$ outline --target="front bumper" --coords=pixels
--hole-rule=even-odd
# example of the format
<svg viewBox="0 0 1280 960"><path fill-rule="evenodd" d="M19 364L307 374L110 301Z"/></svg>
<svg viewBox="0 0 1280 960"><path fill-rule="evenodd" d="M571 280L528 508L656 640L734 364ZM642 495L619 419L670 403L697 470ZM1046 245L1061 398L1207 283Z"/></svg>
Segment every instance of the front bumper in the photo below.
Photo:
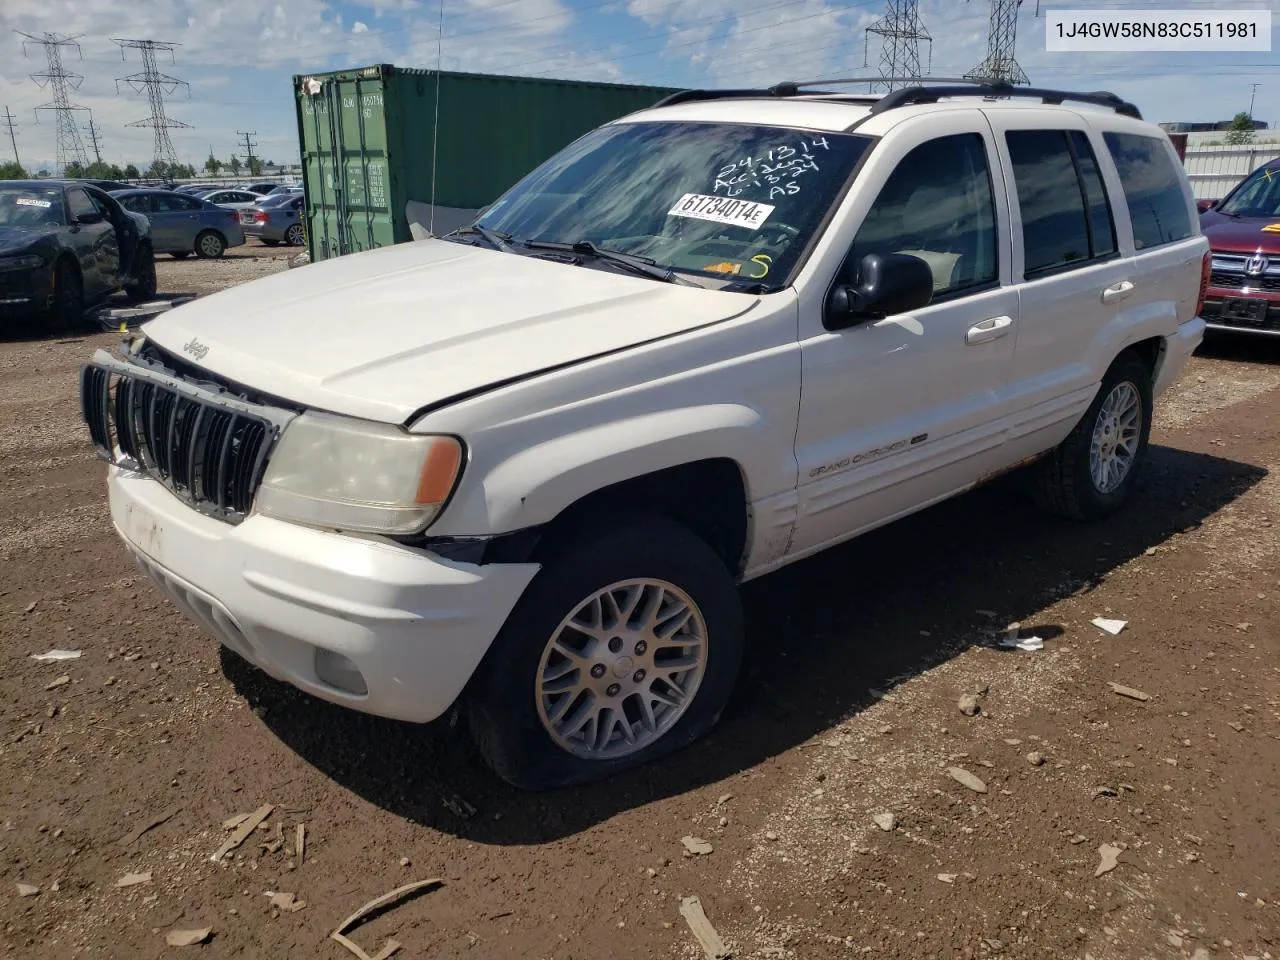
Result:
<svg viewBox="0 0 1280 960"><path fill-rule="evenodd" d="M444 560L422 551L291 524L254 514L236 526L199 514L177 499L159 481L110 465L108 487L113 525L141 566L179 608L228 647L273 677L321 698L367 713L412 722L427 722L440 716L454 703L538 568L536 564L475 565ZM317 649L338 653L356 666L368 691L362 696L324 683L316 671Z"/></svg>
<svg viewBox="0 0 1280 960"><path fill-rule="evenodd" d="M29 269L0 271L0 317L28 316L50 308L53 301L53 270L48 267Z"/></svg>
<svg viewBox="0 0 1280 960"><path fill-rule="evenodd" d="M1252 333L1280 337L1280 295L1253 289L1247 291L1240 288L1210 286L1207 292L1202 316L1211 330ZM1254 318L1232 317L1226 307L1228 300L1245 300L1253 302L1265 302L1267 306L1264 313Z"/></svg>

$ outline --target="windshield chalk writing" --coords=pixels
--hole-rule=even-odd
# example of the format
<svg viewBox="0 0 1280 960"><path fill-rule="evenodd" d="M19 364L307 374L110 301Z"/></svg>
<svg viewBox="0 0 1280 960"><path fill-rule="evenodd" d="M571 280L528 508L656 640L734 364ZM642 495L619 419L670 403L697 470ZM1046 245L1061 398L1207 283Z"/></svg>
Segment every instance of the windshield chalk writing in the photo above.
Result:
<svg viewBox="0 0 1280 960"><path fill-rule="evenodd" d="M800 140L796 145L779 145L762 154L726 164L716 174L713 192L733 198L739 196L749 187L768 191L767 199L798 194L800 187L796 180L808 172L820 170L816 157L816 151L827 151L831 148L825 137L819 136L811 139Z"/></svg>

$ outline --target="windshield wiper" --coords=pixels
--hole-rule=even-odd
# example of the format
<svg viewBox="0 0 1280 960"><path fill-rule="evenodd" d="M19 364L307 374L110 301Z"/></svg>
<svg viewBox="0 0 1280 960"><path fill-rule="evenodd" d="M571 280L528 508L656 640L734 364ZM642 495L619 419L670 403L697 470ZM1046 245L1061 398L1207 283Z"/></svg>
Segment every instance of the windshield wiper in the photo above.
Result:
<svg viewBox="0 0 1280 960"><path fill-rule="evenodd" d="M475 235L479 236L495 249L508 253L519 253L510 245L511 235L493 230L478 224L474 224L467 226L461 227L446 235L443 239L454 236Z"/></svg>
<svg viewBox="0 0 1280 960"><path fill-rule="evenodd" d="M599 247L594 242L586 240L569 243L555 241L517 240L516 242L529 249L540 249L577 254L621 266L637 274L647 276L665 282L700 287L701 285L680 275L673 270L658 266L652 259Z"/></svg>

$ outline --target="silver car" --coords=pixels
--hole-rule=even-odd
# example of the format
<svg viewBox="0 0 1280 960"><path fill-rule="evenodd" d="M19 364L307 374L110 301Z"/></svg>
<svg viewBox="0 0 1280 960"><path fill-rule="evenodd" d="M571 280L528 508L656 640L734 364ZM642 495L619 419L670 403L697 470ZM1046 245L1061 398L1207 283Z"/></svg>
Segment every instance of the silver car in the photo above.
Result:
<svg viewBox="0 0 1280 960"><path fill-rule="evenodd" d="M184 258L193 252L200 258L221 258L227 247L244 245L245 236L236 211L217 206L196 197L171 191L142 189L133 189L112 194L113 198L130 211L142 214L150 221L155 252L170 254L176 258Z"/></svg>
<svg viewBox="0 0 1280 960"><path fill-rule="evenodd" d="M246 208L256 204L263 196L247 190L235 189L219 189L197 195L202 199L224 208L237 210Z"/></svg>
<svg viewBox="0 0 1280 960"><path fill-rule="evenodd" d="M283 243L293 246L301 246L305 239L303 220L304 198L300 195L285 194L271 195L261 200L257 205L240 211L241 224L246 234L258 238L268 245Z"/></svg>

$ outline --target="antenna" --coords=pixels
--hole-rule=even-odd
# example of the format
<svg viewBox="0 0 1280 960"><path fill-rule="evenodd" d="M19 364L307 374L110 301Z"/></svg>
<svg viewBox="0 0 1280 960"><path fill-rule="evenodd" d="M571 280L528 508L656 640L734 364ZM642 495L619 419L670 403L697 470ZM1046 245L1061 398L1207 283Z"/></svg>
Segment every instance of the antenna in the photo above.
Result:
<svg viewBox="0 0 1280 960"><path fill-rule="evenodd" d="M6 104L4 118L7 127L10 141L13 149L14 161L17 166L21 167L20 160L16 143L14 119Z"/></svg>
<svg viewBox="0 0 1280 960"><path fill-rule="evenodd" d="M1031 82L1015 58L1016 24L1018 12L1023 0L991 0L991 9L987 56L979 65L964 76L968 78L1019 85L1026 85Z"/></svg>
<svg viewBox="0 0 1280 960"><path fill-rule="evenodd" d="M922 40L929 45L929 62L931 67L932 38L921 22L917 0L888 0L886 14L866 29L864 56L864 67L868 60L870 36L874 34L881 38L879 80L870 84L870 90L884 89L891 92L904 76L909 84L921 76L921 69L919 45Z"/></svg>
<svg viewBox="0 0 1280 960"><path fill-rule="evenodd" d="M24 39L23 46L25 55L28 42L38 44L44 49L47 65L46 73L30 75L38 86L50 88L53 100L35 108L37 119L41 110L52 110L55 115L57 134L56 161L61 174L70 162L88 163L74 112L88 109L70 102L69 89L78 89L84 78L80 75L66 71L62 63L62 48L74 46L79 57L83 59L76 37L68 37L46 32L39 36L16 31Z"/></svg>
<svg viewBox="0 0 1280 960"><path fill-rule="evenodd" d="M152 127L154 132L154 163L177 164L176 152L169 134L169 129L188 128L192 125L168 118L165 111L164 100L165 95L170 95L180 86L186 87L189 97L190 85L186 82L159 72L156 63L156 51L169 52L172 62L174 48L180 44L149 40L117 39L113 40L121 47L122 59L126 59L126 49L140 50L143 67L142 72L116 79L117 93L121 82L129 84L136 92L146 92L152 113L149 118L129 123L128 127Z"/></svg>

